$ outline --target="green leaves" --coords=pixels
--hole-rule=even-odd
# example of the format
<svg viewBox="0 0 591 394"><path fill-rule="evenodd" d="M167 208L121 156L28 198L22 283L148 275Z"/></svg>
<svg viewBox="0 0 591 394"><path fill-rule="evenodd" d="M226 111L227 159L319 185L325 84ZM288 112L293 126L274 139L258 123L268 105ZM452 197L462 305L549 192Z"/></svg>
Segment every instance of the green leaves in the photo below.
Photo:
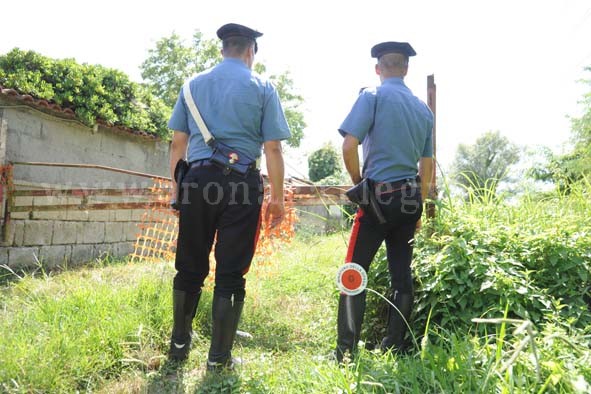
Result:
<svg viewBox="0 0 591 394"><path fill-rule="evenodd" d="M573 184L586 178L589 180L591 176L591 90L582 96L582 99L578 102L582 107L582 115L579 117L570 117L572 134L571 136L572 146L572 150L564 154L554 154L549 148L542 152L545 156L546 162L543 166L538 166L530 169L529 174L532 178L545 181L553 181L562 191L569 192ZM590 79L579 81L591 89L591 80ZM591 67L587 67L586 71L591 72Z"/></svg>
<svg viewBox="0 0 591 394"><path fill-rule="evenodd" d="M0 85L15 89L22 94L30 94L36 98L51 101L65 108L71 108L81 122L92 128L98 120L112 126L122 126L156 135L164 139L169 139L169 132L166 125L171 110L140 85L130 81L127 75L120 71L103 67L99 65L77 64L74 59L66 59L56 60L45 57L32 51L22 51L17 48L0 57Z"/></svg>
<svg viewBox="0 0 591 394"><path fill-rule="evenodd" d="M315 151L308 157L309 177L312 182L317 182L332 176L338 177L342 171L340 163L341 161L340 157L335 148L330 144L326 144L325 146Z"/></svg>
<svg viewBox="0 0 591 394"><path fill-rule="evenodd" d="M454 175L459 184L470 190L478 197L490 197L485 194L490 193L494 194L499 182L507 178L508 169L519 160L519 149L505 137L498 132L489 131L478 138L473 145L459 144L454 163Z"/></svg>
<svg viewBox="0 0 591 394"><path fill-rule="evenodd" d="M269 78L276 88L281 101L285 116L291 132L291 136L287 143L290 147L298 148L304 135L304 129L306 126L303 113L301 112L300 107L304 100L302 96L294 92L293 82L288 71L278 75L271 75ZM266 67L262 64L259 68L263 76L266 71Z"/></svg>
<svg viewBox="0 0 591 394"><path fill-rule="evenodd" d="M425 323L428 311L433 306L432 321L446 327L453 327L462 331L473 328L470 320L475 317L496 317L503 315L505 306L509 306L509 317L527 319L538 326L559 319L581 329L587 329L591 323L588 304L591 286L591 236L589 220L591 209L587 192L580 195L560 196L544 201L533 201L526 198L519 204L468 202L454 209L441 205L436 219L431 225L434 233L429 238L428 231L418 232L413 260L416 295L415 328ZM384 293L389 293L389 279L385 250L380 250L372 266L369 287ZM369 307L370 334L379 337L384 317L380 308L375 312Z"/></svg>
<svg viewBox="0 0 591 394"><path fill-rule="evenodd" d="M218 53L217 57L220 57L217 45L213 40L205 41L201 40L200 32L197 32L195 36L195 47L186 46L184 42L180 36L174 33L169 37L165 37L156 42L156 46L148 51L148 58L140 65L142 78L147 81L147 84L154 95L162 99L166 105L172 108L176 101L183 83L188 78L204 69L200 63L199 57L202 57L204 53L212 53L211 47L215 47Z"/></svg>

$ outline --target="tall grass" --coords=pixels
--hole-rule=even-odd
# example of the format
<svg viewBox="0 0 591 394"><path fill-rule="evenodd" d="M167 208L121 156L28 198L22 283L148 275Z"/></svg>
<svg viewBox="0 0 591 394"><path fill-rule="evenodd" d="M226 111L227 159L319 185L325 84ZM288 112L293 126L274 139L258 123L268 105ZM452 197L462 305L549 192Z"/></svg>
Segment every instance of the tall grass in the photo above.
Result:
<svg viewBox="0 0 591 394"><path fill-rule="evenodd" d="M510 353L517 347L523 349L531 344L526 357L535 358L535 346L549 328L578 338L578 346L583 348L591 346L591 210L589 181L572 187L569 194L554 192L541 195L526 194L517 202L509 202L502 196L492 193L469 194L464 200L445 199L438 202L437 217L427 225L428 230L417 235L413 267L417 297L413 323L418 333L425 332L429 340L443 340L434 333L451 329L457 332L470 332L474 339L489 338L492 330L499 339L497 352ZM383 334L387 308L378 300L370 300L370 309L365 335L371 341L378 341ZM507 332L491 327L491 322L503 317L522 322L528 329L530 342L520 340L514 343L502 343ZM389 278L384 250L382 248L370 273L370 285L384 293L389 292ZM494 367L495 374L508 374L512 369ZM523 356L517 351L511 365ZM546 383L546 388L554 382L554 377ZM550 338L563 338L561 334ZM550 365L541 363L538 368Z"/></svg>
<svg viewBox="0 0 591 394"><path fill-rule="evenodd" d="M49 275L28 275L4 285L0 292L0 392L14 393L61 392L145 393L210 392L289 393L467 393L514 392L541 393L585 393L591 391L591 363L589 311L582 298L588 289L590 253L588 187L568 195L549 195L542 198L528 197L518 204L454 201L454 206L441 202L436 220L430 224L433 234L423 230L417 241L415 263L417 306L411 325L417 343L408 355L386 354L371 350L370 343L380 338L387 303L370 292L366 328L358 357L340 367L330 357L335 344L337 291L333 279L346 251L347 233L299 238L276 255L276 267L253 267L247 279L247 296L244 314L239 329L252 335L238 338L234 353L247 362L237 373L208 376L203 369L210 336L211 283L206 288L195 321L197 335L188 362L180 366L168 363L165 356L171 324L171 282L174 272L170 263L146 264L123 263ZM386 294L388 276L382 270L383 258L375 262L370 273L372 289ZM265 268L276 274L265 275Z"/></svg>
<svg viewBox="0 0 591 394"><path fill-rule="evenodd" d="M27 391L37 387L41 391L67 391L75 389L91 388L106 377L128 368L135 368L139 353L146 353L141 357L147 362L151 356L157 357L164 327L169 324L169 286L157 279L162 271L162 266L143 266L124 265L108 268L70 272L55 276L46 276L36 279L27 277L15 283L3 291L0 299L1 313L0 331L2 335L0 342L0 388ZM144 275L138 275L137 270L143 271Z"/></svg>

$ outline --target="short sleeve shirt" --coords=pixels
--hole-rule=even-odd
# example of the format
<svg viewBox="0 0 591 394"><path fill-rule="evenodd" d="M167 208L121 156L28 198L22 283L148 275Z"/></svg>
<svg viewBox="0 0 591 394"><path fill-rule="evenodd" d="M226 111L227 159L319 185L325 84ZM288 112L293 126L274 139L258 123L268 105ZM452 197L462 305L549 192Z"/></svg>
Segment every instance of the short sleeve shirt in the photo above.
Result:
<svg viewBox="0 0 591 394"><path fill-rule="evenodd" d="M418 171L418 162L421 157L432 157L433 152L432 143L433 115L427 105L411 93L401 78L386 78L378 89L366 89L362 91L350 112L338 130L342 136L350 134L362 142L365 167L364 176L380 182L391 182L407 178L414 178Z"/></svg>
<svg viewBox="0 0 591 394"><path fill-rule="evenodd" d="M239 59L226 58L216 66L197 75L190 83L191 94L200 113L211 134L219 141L255 159L261 156L262 143L274 140L284 140L290 138L290 131L281 106L278 94L273 85L255 74ZM205 144L201 133L186 104L181 90L168 124L169 129L190 134L187 158L189 162L209 158L212 153L211 148Z"/></svg>

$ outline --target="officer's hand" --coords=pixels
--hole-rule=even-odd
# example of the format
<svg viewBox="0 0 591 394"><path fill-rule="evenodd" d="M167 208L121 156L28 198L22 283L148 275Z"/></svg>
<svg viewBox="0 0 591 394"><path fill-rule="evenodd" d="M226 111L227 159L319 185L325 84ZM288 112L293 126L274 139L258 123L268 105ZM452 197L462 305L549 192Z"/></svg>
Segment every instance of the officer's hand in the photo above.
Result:
<svg viewBox="0 0 591 394"><path fill-rule="evenodd" d="M284 201L279 201L269 200L264 214L265 216L265 222L269 224L271 228L277 227L282 221L284 217L285 212Z"/></svg>
<svg viewBox="0 0 591 394"><path fill-rule="evenodd" d="M420 230L422 226L422 221L420 217L419 219L416 223L416 230Z"/></svg>
<svg viewBox="0 0 591 394"><path fill-rule="evenodd" d="M178 200L177 202L176 199L177 195L176 191L176 187L177 186L173 185L171 193L169 200L169 205L172 210L177 211L180 209Z"/></svg>

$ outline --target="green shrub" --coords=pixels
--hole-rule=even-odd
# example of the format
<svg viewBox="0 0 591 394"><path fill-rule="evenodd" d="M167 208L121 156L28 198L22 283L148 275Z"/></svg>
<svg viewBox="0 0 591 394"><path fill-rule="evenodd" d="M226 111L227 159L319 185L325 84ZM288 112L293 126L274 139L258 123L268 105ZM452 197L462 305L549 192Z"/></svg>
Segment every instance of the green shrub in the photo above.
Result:
<svg viewBox="0 0 591 394"><path fill-rule="evenodd" d="M80 121L90 127L101 121L108 125L125 127L150 133L165 139L169 139L169 132L166 123L171 111L163 102L152 95L144 86L130 81L127 75L122 72L97 65L79 64L73 59L53 60L32 51L23 51L16 48L5 55L0 56L0 85L14 89L23 94L29 94L39 99L44 99L73 110Z"/></svg>
<svg viewBox="0 0 591 394"><path fill-rule="evenodd" d="M338 153L333 145L329 143L317 150L311 153L308 158L309 176L310 180L314 182L318 182L322 184L339 184L340 181L335 180L341 175L342 171L340 163L341 161ZM331 183L329 177L334 177L333 182L335 183ZM325 183L327 181L330 183Z"/></svg>
<svg viewBox="0 0 591 394"><path fill-rule="evenodd" d="M432 309L431 321L444 327L465 331L473 327L472 317L501 317L508 306L510 317L530 320L538 327L550 322L559 321L574 328L587 329L591 326L591 315L589 311L589 297L591 285L591 207L588 197L588 188L569 196L558 195L541 201L534 201L526 197L519 204L511 205L496 199L484 203L468 202L456 207L440 203L437 217L432 224L433 235L426 229L417 234L413 263L413 272L415 280L415 309L413 329L420 334ZM387 308L385 302L370 296L367 320L367 336L371 339L379 338L383 332ZM376 257L369 275L369 286L385 295L389 293L389 277L385 252L382 248Z"/></svg>

